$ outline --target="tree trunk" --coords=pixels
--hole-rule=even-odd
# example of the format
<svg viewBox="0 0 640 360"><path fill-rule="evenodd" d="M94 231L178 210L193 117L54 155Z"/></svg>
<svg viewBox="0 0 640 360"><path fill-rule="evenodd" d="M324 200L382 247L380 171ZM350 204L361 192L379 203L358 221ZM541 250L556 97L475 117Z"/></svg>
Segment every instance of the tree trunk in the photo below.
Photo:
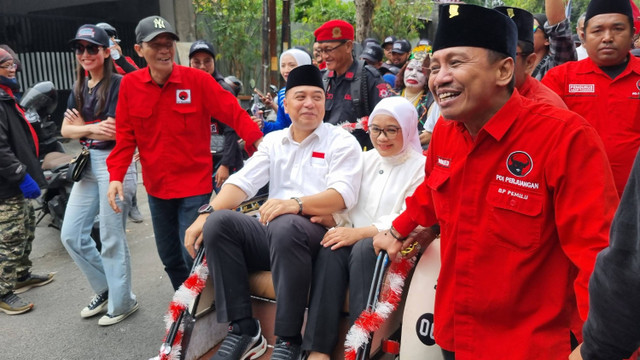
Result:
<svg viewBox="0 0 640 360"><path fill-rule="evenodd" d="M375 4L375 0L355 0L356 14L356 24L355 41L361 42L369 35L371 27L371 22Z"/></svg>

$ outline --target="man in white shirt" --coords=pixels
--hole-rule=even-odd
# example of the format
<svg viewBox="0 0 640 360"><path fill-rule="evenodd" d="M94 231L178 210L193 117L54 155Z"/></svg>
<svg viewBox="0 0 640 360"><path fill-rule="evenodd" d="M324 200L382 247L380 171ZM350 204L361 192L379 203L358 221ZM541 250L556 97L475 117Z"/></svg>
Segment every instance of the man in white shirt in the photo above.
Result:
<svg viewBox="0 0 640 360"><path fill-rule="evenodd" d="M362 175L362 163L359 144L353 136L339 127L324 122L325 94L320 71L310 64L292 69L287 82L284 105L293 122L289 128L269 133L242 169L228 179L218 195L198 211L202 213L186 233L185 246L192 255L204 243L209 269L214 278L218 322L231 322L228 334L219 350L212 359L233 359L258 358L266 349L266 342L261 333L260 324L252 316L247 272L271 269L277 298L277 309L274 333L278 336L272 357L280 359L299 359L302 339L300 334L312 276L312 264L326 230L323 226L309 222L309 216L327 215L353 207L356 203ZM243 201L252 197L269 182L269 199L260 207L260 220L232 210Z"/></svg>

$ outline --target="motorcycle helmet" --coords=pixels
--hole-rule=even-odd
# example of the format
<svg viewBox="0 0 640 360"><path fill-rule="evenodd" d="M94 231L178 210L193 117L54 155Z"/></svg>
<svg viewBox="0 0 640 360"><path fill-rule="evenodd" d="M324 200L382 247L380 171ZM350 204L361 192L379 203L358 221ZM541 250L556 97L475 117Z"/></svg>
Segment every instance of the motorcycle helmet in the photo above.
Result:
<svg viewBox="0 0 640 360"><path fill-rule="evenodd" d="M35 84L24 93L19 103L22 108L29 110L35 110L41 118L52 114L55 110L57 106L57 90L54 84L50 81L44 81Z"/></svg>
<svg viewBox="0 0 640 360"><path fill-rule="evenodd" d="M102 28L108 35L111 38L115 37L117 40L118 38L117 30L111 25L105 22L101 22L96 24L96 27Z"/></svg>
<svg viewBox="0 0 640 360"><path fill-rule="evenodd" d="M243 83L236 77L232 75L231 75L224 78L225 82L231 86L234 91L234 96L238 96L243 87Z"/></svg>

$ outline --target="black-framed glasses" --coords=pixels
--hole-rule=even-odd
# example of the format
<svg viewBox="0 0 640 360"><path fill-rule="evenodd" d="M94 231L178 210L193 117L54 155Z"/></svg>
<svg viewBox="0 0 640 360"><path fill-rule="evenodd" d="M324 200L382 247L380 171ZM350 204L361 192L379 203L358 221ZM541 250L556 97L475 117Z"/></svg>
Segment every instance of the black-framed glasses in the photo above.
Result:
<svg viewBox="0 0 640 360"><path fill-rule="evenodd" d="M345 40L344 42L342 42L338 45L332 48L319 48L317 49L318 53L322 55L327 54L327 55L347 43L346 42Z"/></svg>
<svg viewBox="0 0 640 360"><path fill-rule="evenodd" d="M78 43L77 43L72 46L72 49L75 51L76 55L82 55L85 51L86 50L89 55L96 55L101 47L101 46L94 44L83 45Z"/></svg>
<svg viewBox="0 0 640 360"><path fill-rule="evenodd" d="M385 137L390 140L393 140L401 130L401 128L392 126L385 129L383 129L377 126L370 126L369 129L369 133L373 135L375 138L379 137L381 133L384 133Z"/></svg>

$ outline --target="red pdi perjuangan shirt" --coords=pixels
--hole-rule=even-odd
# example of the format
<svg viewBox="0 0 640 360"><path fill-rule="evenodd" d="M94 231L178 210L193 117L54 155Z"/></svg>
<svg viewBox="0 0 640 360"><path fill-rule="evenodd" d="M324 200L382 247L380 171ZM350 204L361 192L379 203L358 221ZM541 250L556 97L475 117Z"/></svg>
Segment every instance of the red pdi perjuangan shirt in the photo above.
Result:
<svg viewBox="0 0 640 360"><path fill-rule="evenodd" d="M570 328L578 310L584 322L588 311L588 281L598 252L608 245L608 232L618 201L609 164L601 142L594 129L575 113L526 99L515 91L510 99L482 128L474 141L462 123L441 118L435 127L427 156L425 180L407 201L407 208L392 224L402 234L407 236L416 225L429 226L439 222L441 229L441 267L436 294L435 313L435 339L442 348L456 352L456 360L522 360L566 360L570 352Z"/></svg>
<svg viewBox="0 0 640 360"><path fill-rule="evenodd" d="M152 196L164 199L180 198L210 193L212 189L212 159L210 151L210 120L212 116L229 125L246 141L247 151L251 154L255 150L253 143L262 136L262 132L241 107L235 97L219 85L212 76L200 70L174 64L172 72L167 82L161 87L152 81L148 67L128 74L122 79L116 112L116 145L107 159L107 163L111 181L122 181L137 146L139 150L146 190Z"/></svg>
<svg viewBox="0 0 640 360"><path fill-rule="evenodd" d="M581 115L596 129L604 144L613 172L618 194L621 195L628 179L635 156L640 146L640 60L629 54L629 62L625 70L613 80L588 58L575 62L569 62L551 69L541 81L558 94L564 101L569 109Z"/></svg>

